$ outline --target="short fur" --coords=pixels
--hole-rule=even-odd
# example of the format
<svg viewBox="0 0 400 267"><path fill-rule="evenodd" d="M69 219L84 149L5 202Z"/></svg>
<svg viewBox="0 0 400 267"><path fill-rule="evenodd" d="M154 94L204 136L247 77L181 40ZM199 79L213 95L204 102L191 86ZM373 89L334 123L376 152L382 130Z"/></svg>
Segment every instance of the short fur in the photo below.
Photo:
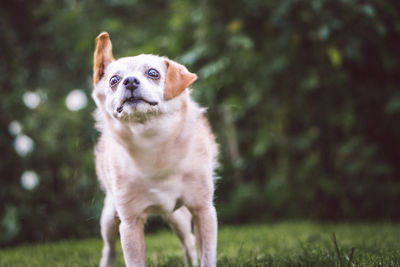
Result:
<svg viewBox="0 0 400 267"><path fill-rule="evenodd" d="M191 73L182 65L169 59L152 55L142 55L115 60L112 55L111 42L107 33L101 33L97 38L94 60L94 72L93 76L94 88L92 95L97 105L95 116L97 128L101 133L95 150L97 175L106 194L101 220L101 232L104 242L100 266L112 266L115 255L114 243L119 230L125 262L127 266L145 266L144 224L148 213L158 213L167 221L178 236L185 253L185 265L198 266L195 242L191 227L192 218L202 266L216 266L217 219L213 201L214 184L213 173L216 166L217 148L214 137L202 110L191 98L187 88L196 80L197 76ZM136 77L141 84L134 90L129 90L124 86L126 77ZM156 69L160 75L160 79L151 79L146 73L150 67ZM121 78L117 85L112 87L109 81L115 74ZM137 100L129 102L130 97Z"/></svg>

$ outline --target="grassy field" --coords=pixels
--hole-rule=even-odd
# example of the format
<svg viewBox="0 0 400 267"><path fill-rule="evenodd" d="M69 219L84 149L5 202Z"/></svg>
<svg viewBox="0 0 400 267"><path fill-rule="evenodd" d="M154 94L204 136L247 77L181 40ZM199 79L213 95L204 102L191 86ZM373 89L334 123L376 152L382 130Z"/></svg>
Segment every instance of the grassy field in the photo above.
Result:
<svg viewBox="0 0 400 267"><path fill-rule="evenodd" d="M400 224L326 224L302 222L298 223L289 222L263 225L233 226L220 226L218 249L218 266L337 266L400 266ZM0 251L0 266L97 266L99 260L102 243L100 239L89 239L36 245L22 246ZM146 238L147 256L147 266L183 266L183 255L176 237L170 231L162 231L154 234L147 234ZM116 266L124 266L120 249L119 248Z"/></svg>

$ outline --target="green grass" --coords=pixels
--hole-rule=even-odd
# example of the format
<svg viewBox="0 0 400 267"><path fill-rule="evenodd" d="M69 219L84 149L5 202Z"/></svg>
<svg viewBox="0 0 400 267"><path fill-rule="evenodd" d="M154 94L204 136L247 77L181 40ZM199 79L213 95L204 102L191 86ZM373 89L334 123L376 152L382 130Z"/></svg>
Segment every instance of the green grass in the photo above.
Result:
<svg viewBox="0 0 400 267"><path fill-rule="evenodd" d="M262 225L234 226L220 226L218 249L218 266L337 266L341 267L354 266L400 266L400 224L326 224L302 222L300 223L282 223ZM0 250L0 266L97 266L99 260L102 243L100 239L90 239L86 240L68 241L35 245L20 246L12 249ZM183 255L176 237L170 231L162 231L155 234L146 234L147 266L183 266ZM124 266L121 251L119 247L116 266Z"/></svg>

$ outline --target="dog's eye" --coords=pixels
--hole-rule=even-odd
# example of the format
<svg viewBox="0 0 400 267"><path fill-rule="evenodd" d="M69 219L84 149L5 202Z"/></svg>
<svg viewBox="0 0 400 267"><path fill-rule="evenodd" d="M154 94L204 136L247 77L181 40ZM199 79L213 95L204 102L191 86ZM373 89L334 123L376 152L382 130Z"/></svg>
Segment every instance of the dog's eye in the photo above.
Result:
<svg viewBox="0 0 400 267"><path fill-rule="evenodd" d="M160 78L160 74L156 69L150 68L148 71L147 69L147 73L146 73L149 78L156 80Z"/></svg>
<svg viewBox="0 0 400 267"><path fill-rule="evenodd" d="M121 79L119 76L115 75L113 76L112 76L109 82L111 87L117 84Z"/></svg>

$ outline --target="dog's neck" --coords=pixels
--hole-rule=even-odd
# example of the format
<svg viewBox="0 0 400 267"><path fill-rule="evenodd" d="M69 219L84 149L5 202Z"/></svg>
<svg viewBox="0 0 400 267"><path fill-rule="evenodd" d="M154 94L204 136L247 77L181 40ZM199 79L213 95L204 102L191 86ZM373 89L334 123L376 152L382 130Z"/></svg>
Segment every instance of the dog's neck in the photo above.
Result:
<svg viewBox="0 0 400 267"><path fill-rule="evenodd" d="M114 140L131 153L139 151L143 151L154 150L154 148L160 148L172 145L171 142L180 143L188 134L189 119L191 124L195 123L193 119L188 117L188 109L194 107L190 100L184 98L178 110L168 113L151 114L150 116L142 116L142 120L138 120L120 121L108 115L103 123L107 124L107 127L102 126L103 134L109 134ZM139 118L140 116L135 117Z"/></svg>

